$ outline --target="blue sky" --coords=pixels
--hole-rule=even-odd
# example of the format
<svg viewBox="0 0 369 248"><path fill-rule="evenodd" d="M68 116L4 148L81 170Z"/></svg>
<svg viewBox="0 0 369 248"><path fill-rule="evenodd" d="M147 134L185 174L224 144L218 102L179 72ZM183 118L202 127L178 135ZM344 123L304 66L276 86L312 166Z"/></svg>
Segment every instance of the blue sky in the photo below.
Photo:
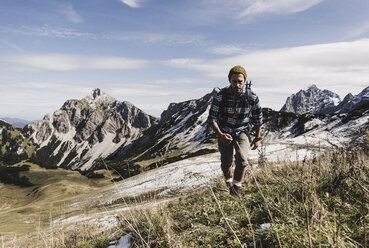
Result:
<svg viewBox="0 0 369 248"><path fill-rule="evenodd" d="M67 99L81 99L90 93L92 89L99 88L119 101L129 101L149 114L159 117L171 102L178 102L202 97L214 88L228 86L227 73L233 65L240 64L245 67L254 90L258 94L263 106L279 110L288 96L313 84L322 89L328 89L339 94L342 98L348 93L357 94L369 84L369 1L357 0L153 0L0 0L0 116L15 117L31 120L41 119L46 113L51 113L60 108Z"/></svg>

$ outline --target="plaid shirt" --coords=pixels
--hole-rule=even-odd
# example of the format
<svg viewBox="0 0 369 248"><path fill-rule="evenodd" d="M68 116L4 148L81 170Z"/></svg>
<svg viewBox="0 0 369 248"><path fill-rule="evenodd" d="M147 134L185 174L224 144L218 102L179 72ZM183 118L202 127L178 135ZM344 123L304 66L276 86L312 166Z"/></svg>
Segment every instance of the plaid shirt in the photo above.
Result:
<svg viewBox="0 0 369 248"><path fill-rule="evenodd" d="M247 129L249 122L256 126L262 125L263 121L262 109L260 104L259 99L255 93L251 91L250 98L248 101L245 90L240 96L235 96L232 91L231 87L227 87L220 90L214 98L210 109L209 114L208 120L210 124L217 122L218 125L222 132L228 133L232 135L238 135ZM249 116L251 111L251 117Z"/></svg>

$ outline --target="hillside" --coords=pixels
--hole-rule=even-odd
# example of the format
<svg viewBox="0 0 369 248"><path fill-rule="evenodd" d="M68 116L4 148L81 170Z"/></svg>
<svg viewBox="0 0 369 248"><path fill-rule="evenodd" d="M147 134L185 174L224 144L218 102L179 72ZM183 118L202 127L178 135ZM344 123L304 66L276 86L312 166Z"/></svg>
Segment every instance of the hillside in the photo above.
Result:
<svg viewBox="0 0 369 248"><path fill-rule="evenodd" d="M218 181L220 175L218 154L204 155L174 163L111 185L104 178L99 181L84 181L77 172L59 169L51 174L50 180L37 190L24 191L24 195L33 196L34 200L15 203L6 198L8 205L2 206L2 233L8 233L5 237L6 244L11 244L9 233L15 228L19 234L41 225L44 239L35 233L26 238L20 234L13 244L28 244L32 247L48 247L53 246L68 247L78 243L77 247L107 247L107 243L128 233L132 235L133 247L179 247L239 247L244 244L254 247L254 243L262 242L264 247L294 246L299 247L331 246L342 247L359 247L365 243L365 227L369 220L367 214L369 204L368 200L369 170L368 158L369 138L368 133L363 143L354 150L334 149L326 150L323 156L317 156L319 150L305 146L299 157L285 157L284 160L267 152L262 155L256 151L250 159L255 168L249 171L240 198L231 197L222 181ZM38 178L42 178L46 170L39 167ZM59 175L66 180L56 188ZM8 187L8 195L14 194L16 188ZM4 225L6 221L15 225ZM51 193L55 198L47 197ZM49 183L52 187L44 187ZM66 187L67 191L59 191ZM21 214L22 218L14 217Z"/></svg>

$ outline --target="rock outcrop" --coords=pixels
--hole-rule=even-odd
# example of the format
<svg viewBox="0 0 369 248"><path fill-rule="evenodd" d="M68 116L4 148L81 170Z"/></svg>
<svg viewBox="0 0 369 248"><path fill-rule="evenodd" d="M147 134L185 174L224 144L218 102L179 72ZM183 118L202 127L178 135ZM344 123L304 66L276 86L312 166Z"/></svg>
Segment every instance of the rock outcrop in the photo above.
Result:
<svg viewBox="0 0 369 248"><path fill-rule="evenodd" d="M347 94L341 103L337 106L336 113L348 113L355 109L363 107L366 105L368 107L367 105L369 104L369 86L357 95L353 96L351 93Z"/></svg>
<svg viewBox="0 0 369 248"><path fill-rule="evenodd" d="M63 106L52 115L48 114L41 120L27 126L28 134L39 147L36 152L32 157L32 160L46 167L60 167L86 170L91 168L96 160L100 158L104 158L114 152L117 148L129 144L142 136L143 131L151 127L151 125L157 121L154 117L148 115L128 102L121 102L116 100L99 89L95 89L87 96L80 100L69 100L65 102Z"/></svg>
<svg viewBox="0 0 369 248"><path fill-rule="evenodd" d="M314 114L326 114L336 111L337 105L341 102L340 97L336 94L328 90L320 90L316 85L312 85L306 90L301 90L295 94L294 94L287 98L286 102L280 111L285 112L291 112L297 114L313 113Z"/></svg>

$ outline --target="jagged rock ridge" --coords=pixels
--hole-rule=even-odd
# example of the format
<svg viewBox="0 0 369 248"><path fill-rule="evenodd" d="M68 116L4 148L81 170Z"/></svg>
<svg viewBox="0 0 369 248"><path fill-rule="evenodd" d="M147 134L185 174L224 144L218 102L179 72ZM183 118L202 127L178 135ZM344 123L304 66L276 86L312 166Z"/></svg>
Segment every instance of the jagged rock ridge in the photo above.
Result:
<svg viewBox="0 0 369 248"><path fill-rule="evenodd" d="M306 90L301 90L295 94L294 94L287 98L286 102L280 111L285 112L290 112L298 114L310 113L317 114L325 114L329 113L334 112L341 101L340 97L336 94L328 90L320 90L316 85L312 85Z"/></svg>
<svg viewBox="0 0 369 248"><path fill-rule="evenodd" d="M350 112L355 109L363 106L368 104L369 102L369 86L357 95L353 96L351 93L347 94L343 100L337 107L335 111L337 113L346 113Z"/></svg>
<svg viewBox="0 0 369 248"><path fill-rule="evenodd" d="M144 130L148 129L157 120L153 117L148 115L128 102L119 102L99 89L95 89L87 96L81 100L69 100L65 102L63 106L52 115L48 114L42 120L29 125L25 129L28 134L39 147L36 152L32 157L33 160L47 167L60 167L85 170L90 169L93 165L95 160L106 157L122 145L126 145L141 137Z"/></svg>
<svg viewBox="0 0 369 248"><path fill-rule="evenodd" d="M171 103L165 111L161 115L159 123L147 130L146 135L139 139L130 146L122 146L119 152L111 158L123 158L128 159L132 161L152 158L175 152L179 154L178 156L182 158L190 154L197 154L199 151L205 153L214 151L214 147L209 145L214 137L211 129L207 121L210 105L214 96L219 89L214 89L213 92L206 95L199 99L176 103Z"/></svg>

